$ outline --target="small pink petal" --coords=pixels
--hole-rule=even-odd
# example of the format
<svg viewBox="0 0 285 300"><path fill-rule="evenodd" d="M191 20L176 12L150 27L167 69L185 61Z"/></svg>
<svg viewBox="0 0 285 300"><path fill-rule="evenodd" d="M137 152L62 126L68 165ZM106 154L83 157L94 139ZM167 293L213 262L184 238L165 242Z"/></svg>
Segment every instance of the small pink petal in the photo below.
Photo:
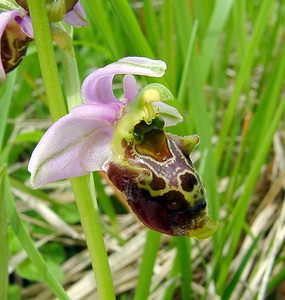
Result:
<svg viewBox="0 0 285 300"><path fill-rule="evenodd" d="M66 14L64 18L64 21L70 24L75 27L82 27L87 25L86 16L85 12L81 4L78 2L73 8L73 9Z"/></svg>
<svg viewBox="0 0 285 300"><path fill-rule="evenodd" d="M95 103L112 103L117 100L113 94L112 85L113 77L117 74L131 74L147 76L158 77L163 76L166 69L166 65L163 61L157 60L153 60L148 58L142 57L126 57L114 63L108 65L95 71L85 78L82 87L82 95L85 102L90 104Z"/></svg>
<svg viewBox="0 0 285 300"><path fill-rule="evenodd" d="M31 182L34 187L39 187L45 184L62 179L85 175L93 171L103 170L104 166L111 158L111 142L113 134L113 127L110 122L100 118L94 119L88 118L91 116L83 116L84 107L78 107L69 114L60 119L50 127L40 141L32 154L28 169L31 174ZM90 110L90 107L85 108Z"/></svg>
<svg viewBox="0 0 285 300"><path fill-rule="evenodd" d="M124 98L126 102L128 102L134 99L136 96L138 92L138 90L135 78L131 75L125 75L123 80Z"/></svg>

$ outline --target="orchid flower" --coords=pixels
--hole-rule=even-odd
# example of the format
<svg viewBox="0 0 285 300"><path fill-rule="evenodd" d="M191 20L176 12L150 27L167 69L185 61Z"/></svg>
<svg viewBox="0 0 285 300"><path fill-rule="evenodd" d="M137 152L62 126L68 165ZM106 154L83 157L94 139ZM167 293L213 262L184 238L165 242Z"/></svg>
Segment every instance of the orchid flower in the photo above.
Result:
<svg viewBox="0 0 285 300"><path fill-rule="evenodd" d="M0 78L0 83L5 80L6 74L18 66L24 56L25 56L29 42L34 38L32 25L27 8L28 8L25 0L17 0L20 9L1 12L1 4L0 7ZM76 27L86 26L85 13L81 5L77 0L73 0L74 3L64 16L64 21Z"/></svg>
<svg viewBox="0 0 285 300"><path fill-rule="evenodd" d="M110 180L126 197L131 208L142 222L147 226L155 230L171 235L184 235L199 238L206 238L216 230L216 223L208 219L204 190L199 177L191 162L189 155L199 140L198 136L179 137L165 132L164 128L181 122L182 118L177 109L165 103L173 98L168 89L161 84L150 84L139 90L136 80L132 74L156 77L162 76L166 69L166 65L163 61L150 59L142 57L127 57L89 74L83 83L82 88L83 104L72 109L70 113L60 119L50 127L40 141L33 153L28 168L31 175L31 182L34 187L39 187L45 184L61 179L84 175L94 171L104 171ZM115 97L112 86L113 80L116 74L123 74L123 96L120 100Z"/></svg>
<svg viewBox="0 0 285 300"><path fill-rule="evenodd" d="M0 65L0 83L6 79L6 73L11 71L18 66L26 52L29 42L33 37L33 33L31 25L30 18L27 16L22 17L19 11L15 10L4 12L0 12L0 56L1 60Z"/></svg>

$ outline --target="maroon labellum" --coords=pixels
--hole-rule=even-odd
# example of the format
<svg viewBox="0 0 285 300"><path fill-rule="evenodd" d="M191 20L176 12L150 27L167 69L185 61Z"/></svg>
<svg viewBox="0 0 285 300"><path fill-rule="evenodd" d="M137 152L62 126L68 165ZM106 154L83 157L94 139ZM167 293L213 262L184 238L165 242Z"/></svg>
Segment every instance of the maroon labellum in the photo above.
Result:
<svg viewBox="0 0 285 300"><path fill-rule="evenodd" d="M157 118L150 124L146 124L143 120L134 128L134 142L129 144L124 141L125 149L125 156L121 161L111 162L107 168L107 174L110 180L126 197L128 203L133 211L142 222L148 227L152 229L169 235L182 236L193 236L199 238L204 238L212 234L216 227L214 223L208 219L205 192L200 180L199 176L194 168L189 156L190 152L199 141L198 136L180 137L170 134L165 133L161 124L161 119Z"/></svg>

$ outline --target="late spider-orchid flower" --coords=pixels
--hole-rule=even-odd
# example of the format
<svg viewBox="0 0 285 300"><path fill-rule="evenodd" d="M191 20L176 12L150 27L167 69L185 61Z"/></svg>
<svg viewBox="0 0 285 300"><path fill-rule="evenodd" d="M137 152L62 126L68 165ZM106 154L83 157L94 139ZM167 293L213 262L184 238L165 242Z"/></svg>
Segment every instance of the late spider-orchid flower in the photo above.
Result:
<svg viewBox="0 0 285 300"><path fill-rule="evenodd" d="M159 77L164 74L166 67L164 62L141 57L127 57L98 70L89 75L82 84L82 95L85 103L72 109L70 113L53 124L42 138L33 153L28 168L31 173L32 186L37 187L61 179L84 175L94 171L104 171L110 180L126 197L131 208L145 225L155 230L171 235L184 235L199 238L205 238L213 234L216 228L215 222L209 220L206 206L205 193L199 177L191 162L189 155L199 140L198 136L179 137L165 132L164 127L172 126L183 120L176 108L164 103L173 98L168 89L159 84L150 84L139 90L135 78L130 74ZM116 74L125 74L123 81L123 96L120 101L114 95L112 87L113 79Z"/></svg>
<svg viewBox="0 0 285 300"><path fill-rule="evenodd" d="M18 66L26 52L29 42L33 36L33 32L29 16L22 16L19 11L15 10L11 10L13 11L0 12L0 83L6 79L6 73L11 71Z"/></svg>

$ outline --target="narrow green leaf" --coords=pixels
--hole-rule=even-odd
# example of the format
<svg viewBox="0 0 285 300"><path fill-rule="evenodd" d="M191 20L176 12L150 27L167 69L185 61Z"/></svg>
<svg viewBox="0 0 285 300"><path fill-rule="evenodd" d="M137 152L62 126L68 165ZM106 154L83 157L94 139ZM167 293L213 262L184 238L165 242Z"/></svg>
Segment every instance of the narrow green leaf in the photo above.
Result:
<svg viewBox="0 0 285 300"><path fill-rule="evenodd" d="M278 127L279 123L285 112L285 98L283 98L280 103L272 121L270 126L267 131L263 141L263 145L256 154L252 163L253 168L251 168L245 181L243 191L236 203L237 203L231 215L231 220L226 228L226 236L229 236L230 231L232 234L231 241L227 255L223 259L223 264L220 266L216 266L219 270L218 291L221 291L227 278L230 265L232 259L236 250L242 231L243 225L245 221L246 214L248 207L251 195L253 191L254 186L259 175L260 170L272 143L273 136Z"/></svg>
<svg viewBox="0 0 285 300"><path fill-rule="evenodd" d="M15 204L15 200L11 192L10 185L8 179L9 178L5 178L5 196L7 200L8 212L8 216L11 225L21 244L25 250L29 258L36 267L41 274L44 281L58 298L61 300L65 300L69 299L69 298L60 284L49 269L46 263L40 253L34 245L32 240L30 236L24 226L18 214Z"/></svg>
<svg viewBox="0 0 285 300"><path fill-rule="evenodd" d="M165 290L163 296L163 300L170 300L174 299L174 294L176 289L179 273L179 263L180 261L178 252L177 250L175 260L173 261L173 265L171 270L167 278L169 282L169 284Z"/></svg>
<svg viewBox="0 0 285 300"><path fill-rule="evenodd" d="M171 90L175 95L176 91L176 58L175 54L176 50L174 31L173 24L173 0L164 0L163 11L163 26L162 24L163 32L163 42L162 55L163 59L167 62L167 67L168 69L166 73L166 77L170 85Z"/></svg>
<svg viewBox="0 0 285 300"><path fill-rule="evenodd" d="M148 39L151 46L152 50L155 54L157 54L159 50L159 42L158 19L157 19L154 5L153 0L143 0L144 10L144 14L145 20L144 24L146 28L147 39Z"/></svg>
<svg viewBox="0 0 285 300"><path fill-rule="evenodd" d="M0 299L5 300L7 299L8 277L8 247L7 224L7 206L4 188L4 174L6 171L6 166L4 166L0 168L0 239L1 243L0 252Z"/></svg>
<svg viewBox="0 0 285 300"><path fill-rule="evenodd" d="M234 88L228 107L224 116L223 121L222 128L220 133L218 146L217 153L217 167L219 167L224 149L225 145L226 137L229 131L234 118L235 111L244 85L248 80L253 62L254 56L259 46L260 40L265 29L268 21L268 17L271 11L273 4L274 0L266 0L261 3L258 16L254 26L254 30L247 50L242 64L237 77Z"/></svg>
<svg viewBox="0 0 285 300"><path fill-rule="evenodd" d="M240 277L248 262L251 259L253 252L256 248L257 243L259 239L259 237L256 237L253 241L251 245L245 254L238 268L232 277L231 281L229 283L226 287L222 296L224 300L229 300L235 288L239 282L240 278Z"/></svg>
<svg viewBox="0 0 285 300"><path fill-rule="evenodd" d="M11 101L12 99L12 95L17 73L16 71L15 71L8 75L6 80L2 88L0 98L0 147L0 151L2 150L3 146L5 132L8 115Z"/></svg>
<svg viewBox="0 0 285 300"><path fill-rule="evenodd" d="M177 253L179 260L180 271L181 277L181 284L182 300L188 300L192 299L191 282L192 284L192 271L191 248L190 239L187 237L178 237L176 238L177 246Z"/></svg>
<svg viewBox="0 0 285 300"><path fill-rule="evenodd" d="M117 46L116 39L114 35L114 32L108 18L106 6L106 2L104 5L104 1L94 1L82 0L82 3L87 13L88 19L91 23L92 28L94 33L98 27L102 34L106 45L110 48L112 55L113 60L115 60L121 57L120 51Z"/></svg>
<svg viewBox="0 0 285 300"><path fill-rule="evenodd" d="M185 96L187 88L187 80L190 73L192 60L191 62L191 60L194 43L196 36L198 25L197 19L194 23L191 34L189 36L188 40L188 44L186 54L186 58L183 69L181 80L178 91L177 101L180 103L186 102L183 100Z"/></svg>
<svg viewBox="0 0 285 300"><path fill-rule="evenodd" d="M233 0L216 0L215 5L205 37L202 42L201 65L202 81L206 80L208 76L208 73L215 55L221 32L228 18L233 4Z"/></svg>
<svg viewBox="0 0 285 300"><path fill-rule="evenodd" d="M192 27L192 22L193 22L190 8L188 0L181 0L177 1L174 1L173 6L174 4L175 18L175 24L178 43L180 47L182 55L182 65L184 65L184 63L187 53L187 48L189 44L187 44L188 40L187 39L191 34L191 30L194 31ZM178 61L179 57L177 57Z"/></svg>
<svg viewBox="0 0 285 300"><path fill-rule="evenodd" d="M126 34L129 38L130 42L135 50L137 55L145 56L150 58L154 58L154 55L145 37L142 32L140 27L134 14L129 4L126 0L114 1L116 0L110 0L113 8L120 20Z"/></svg>
<svg viewBox="0 0 285 300"><path fill-rule="evenodd" d="M161 234L152 230L148 230L146 238L145 246L140 268L137 285L135 291L134 300L148 299L149 292L150 288L154 265L159 248L160 244L160 240Z"/></svg>

